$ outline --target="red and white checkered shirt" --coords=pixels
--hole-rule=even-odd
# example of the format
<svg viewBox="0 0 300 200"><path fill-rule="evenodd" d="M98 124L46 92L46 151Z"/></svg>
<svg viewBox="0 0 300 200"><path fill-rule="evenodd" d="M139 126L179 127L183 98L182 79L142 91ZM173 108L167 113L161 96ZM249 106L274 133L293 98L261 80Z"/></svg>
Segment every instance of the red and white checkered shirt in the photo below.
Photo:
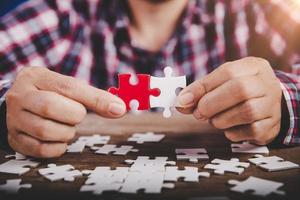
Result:
<svg viewBox="0 0 300 200"><path fill-rule="evenodd" d="M34 0L23 4L13 11L0 19L0 78L2 103L5 99L5 93L9 88L19 70L27 66L34 66L47 67L54 71L84 80L97 87L105 89L112 85L116 85L116 78L118 73L145 73L158 76L162 75L162 70L166 65L173 66L177 75L186 74L189 83L200 77L204 76L225 62L248 56L255 56L262 57L268 60L274 68L276 74L282 84L283 92L289 113L283 121L289 129L285 132L283 144L300 144L300 68L298 64L300 60L300 6L293 0L252 1L244 0L190 0L178 26L169 40L159 51L155 53L139 48L132 42L128 33L129 17L130 10L126 1L118 0Z"/></svg>

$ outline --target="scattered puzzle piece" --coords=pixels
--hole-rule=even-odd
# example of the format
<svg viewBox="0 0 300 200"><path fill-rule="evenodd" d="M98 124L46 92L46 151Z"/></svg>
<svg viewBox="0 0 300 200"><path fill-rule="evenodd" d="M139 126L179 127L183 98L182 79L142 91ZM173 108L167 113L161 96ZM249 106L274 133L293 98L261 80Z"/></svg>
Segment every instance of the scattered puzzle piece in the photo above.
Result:
<svg viewBox="0 0 300 200"><path fill-rule="evenodd" d="M6 184L4 184L0 185L0 191L3 191L10 194L14 194L18 193L19 190L23 188L25 189L29 189L33 186L30 184L21 184L22 180L20 179L8 179L10 180L6 180Z"/></svg>
<svg viewBox="0 0 300 200"><path fill-rule="evenodd" d="M147 156L138 156L136 160L126 160L124 161L128 164L132 164L130 168L130 171L135 171L139 172L146 171L150 173L151 172L156 172L165 171L165 166L168 165L176 165L176 162L172 161L167 161L168 157L156 157L153 159L151 159Z"/></svg>
<svg viewBox="0 0 300 200"><path fill-rule="evenodd" d="M125 102L128 111L129 109L130 111L130 101L133 100L137 100L139 104L138 110L147 110L150 108L150 104L149 97L152 95L157 97L160 93L158 89L151 87L154 89L150 89L150 75L144 74L138 74L136 78L137 78L137 83L135 84L131 84L130 80L131 76L131 74L119 74L118 76L119 84L119 88L111 87L108 91L113 94L117 95L119 97Z"/></svg>
<svg viewBox="0 0 300 200"><path fill-rule="evenodd" d="M269 154L269 151L267 147L265 146L259 146L251 144L248 142L244 142L240 144L237 143L233 144L231 144L232 152L237 153L252 153L265 154Z"/></svg>
<svg viewBox="0 0 300 200"><path fill-rule="evenodd" d="M39 164L39 162L36 162L29 159L25 159L27 160L10 160L0 165L0 172L5 173L7 173L21 175L29 171L31 169L28 167L37 167Z"/></svg>
<svg viewBox="0 0 300 200"><path fill-rule="evenodd" d="M104 192L107 191L119 191L123 183L116 182L112 182L100 181L99 182L87 183L80 188L80 192L91 192L95 195L100 195Z"/></svg>
<svg viewBox="0 0 300 200"><path fill-rule="evenodd" d="M84 150L86 143L87 142L81 141L77 141L75 142L70 145L68 145L67 150L67 152L72 153L80 153Z"/></svg>
<svg viewBox="0 0 300 200"><path fill-rule="evenodd" d="M97 154L108 154L112 152L113 152L113 155L125 155L130 152L138 152L138 149L134 149L133 146L125 145L119 146L121 147L116 147L116 145L105 145L101 147L94 147L90 148L93 150L97 150L94 152Z"/></svg>
<svg viewBox="0 0 300 200"><path fill-rule="evenodd" d="M164 183L164 173L163 171L157 172L152 172L154 173L144 171L142 172L137 171L135 172L130 172L125 180L123 185L120 191L122 193L136 193L140 190L143 190L144 193L161 193L162 188L173 188L176 186L172 183Z"/></svg>
<svg viewBox="0 0 300 200"><path fill-rule="evenodd" d="M25 160L28 158L26 156L17 152L15 152L15 154L10 155L6 155L5 158L14 158L16 160Z"/></svg>
<svg viewBox="0 0 300 200"><path fill-rule="evenodd" d="M283 183L267 180L251 176L249 178L244 181L230 180L228 182L229 184L234 185L236 185L229 190L242 193L249 192L251 192L252 195L263 196L267 196L273 193L276 194L283 195L286 193L283 191L277 189L284 185L283 184Z"/></svg>
<svg viewBox="0 0 300 200"><path fill-rule="evenodd" d="M146 142L158 142L162 140L165 136L164 134L155 134L152 132L148 132L146 133L137 133L133 134L129 139L128 137L128 141L132 141L138 143L138 144L142 144Z"/></svg>
<svg viewBox="0 0 300 200"><path fill-rule="evenodd" d="M110 136L92 135L94 136L83 136L79 137L77 141L79 142L83 142L86 144L84 145L90 147L100 144L107 144L109 142L110 138Z"/></svg>
<svg viewBox="0 0 300 200"><path fill-rule="evenodd" d="M179 170L178 167L166 167L166 170L164 176L164 180L167 181L176 181L180 178L184 178L184 181L189 182L197 182L199 181L199 177L209 177L210 175L210 173L206 172L198 172L198 168L196 167L185 167L184 170Z"/></svg>
<svg viewBox="0 0 300 200"><path fill-rule="evenodd" d="M190 149L176 149L175 151L177 155L176 156L177 160L189 160L189 162L196 163L198 163L198 160L207 159L209 159L209 157L207 153L206 149L202 148L192 148Z"/></svg>
<svg viewBox="0 0 300 200"><path fill-rule="evenodd" d="M57 166L54 164L48 164L48 168L44 168L37 171L47 179L51 181L56 181L61 180L70 181L70 182L75 180L75 177L82 176L82 173L78 170L74 170L74 167L71 165L65 165Z"/></svg>
<svg viewBox="0 0 300 200"><path fill-rule="evenodd" d="M289 161L283 161L285 160L279 157L275 156L273 156L265 157L261 155L258 154L254 156L257 158L254 158L248 159L251 163L259 166L259 167L268 171L276 171L283 170L294 169L299 168L299 165Z"/></svg>
<svg viewBox="0 0 300 200"><path fill-rule="evenodd" d="M167 118L171 116L171 110L170 110L172 107L179 106L177 102L177 96L176 91L178 88L182 88L186 87L186 78L185 76L173 77L172 76L173 71L171 67L166 67L164 70L165 77L152 77L151 75L150 82L150 87L153 88L157 88L161 91L159 96L150 96L150 106L151 108L155 107L159 107L164 108L163 116Z"/></svg>
<svg viewBox="0 0 300 200"><path fill-rule="evenodd" d="M215 159L212 161L210 162L214 164L208 164L203 167L206 169L211 169L215 170L214 173L222 175L226 172L231 172L235 173L240 174L244 172L245 168L248 168L250 165L250 163L244 162L239 162L239 159L233 158L231 160L227 160Z"/></svg>

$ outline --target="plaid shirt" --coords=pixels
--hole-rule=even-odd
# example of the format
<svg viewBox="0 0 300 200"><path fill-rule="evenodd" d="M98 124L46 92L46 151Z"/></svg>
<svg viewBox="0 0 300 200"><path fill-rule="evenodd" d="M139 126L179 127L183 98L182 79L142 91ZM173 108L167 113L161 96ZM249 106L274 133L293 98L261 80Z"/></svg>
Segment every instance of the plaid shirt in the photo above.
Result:
<svg viewBox="0 0 300 200"><path fill-rule="evenodd" d="M289 115L282 120L287 127L282 143L287 144L300 144L300 80L300 68L297 64L300 60L299 34L300 28L299 5L290 0L272 0L267 3L263 1L231 0L190 0L178 26L166 44L156 53L150 52L140 48L132 41L128 33L129 17L129 9L125 0L35 0L23 4L15 10L0 19L0 82L2 86L0 93L3 102L5 98L5 93L10 86L19 70L27 66L34 66L47 67L54 71L84 80L97 87L105 89L110 86L116 84L116 77L118 73L131 72L151 74L157 76L162 75L162 69L167 65L173 66L177 75L186 74L189 84L196 79L204 76L225 62L248 56L257 56L265 58L274 66L275 73L281 82L283 92Z"/></svg>

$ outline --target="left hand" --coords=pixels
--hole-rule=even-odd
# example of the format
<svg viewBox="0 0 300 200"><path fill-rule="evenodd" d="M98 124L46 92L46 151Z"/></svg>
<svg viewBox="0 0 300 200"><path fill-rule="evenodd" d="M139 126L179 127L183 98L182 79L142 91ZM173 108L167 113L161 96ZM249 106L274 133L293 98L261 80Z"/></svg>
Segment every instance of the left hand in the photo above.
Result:
<svg viewBox="0 0 300 200"><path fill-rule="evenodd" d="M219 129L223 129L227 138L234 142L247 141L260 145L264 145L270 143L278 134L280 130L281 114L281 106L282 92L279 81L276 77L269 63L264 59L252 57L248 57L243 59L232 62L228 62L222 65L212 72L203 78L196 81L181 91L178 98L179 103L185 108L178 108L179 111L186 114L193 113L194 117L199 120L208 120L215 127Z"/></svg>

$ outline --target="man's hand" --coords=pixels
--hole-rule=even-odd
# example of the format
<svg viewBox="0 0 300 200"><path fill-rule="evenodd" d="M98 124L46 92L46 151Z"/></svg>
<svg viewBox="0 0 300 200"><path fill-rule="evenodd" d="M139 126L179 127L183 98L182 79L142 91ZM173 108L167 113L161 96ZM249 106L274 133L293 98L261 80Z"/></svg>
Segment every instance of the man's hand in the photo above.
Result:
<svg viewBox="0 0 300 200"><path fill-rule="evenodd" d="M62 155L66 150L67 144L75 135L75 125L81 122L87 113L86 108L91 110L102 116L110 118L114 118L122 116L126 111L125 103L117 97L105 91L92 87L81 81L74 78L62 75L51 71L46 68L31 67L26 68L19 72L13 85L6 95L7 113L8 140L11 147L16 151L29 156L49 158L50 157L56 157Z"/></svg>
<svg viewBox="0 0 300 200"><path fill-rule="evenodd" d="M214 71L202 79L196 81L180 92L179 99L179 103L185 108L177 108L183 113L193 113L194 117L199 120L209 120L213 126L219 129L223 129L227 138L235 142L247 140L256 144L263 145L272 141L278 134L280 130L281 114L281 104L282 92L279 81L276 77L271 67L267 61L260 58L249 57L237 61L225 63Z"/></svg>

